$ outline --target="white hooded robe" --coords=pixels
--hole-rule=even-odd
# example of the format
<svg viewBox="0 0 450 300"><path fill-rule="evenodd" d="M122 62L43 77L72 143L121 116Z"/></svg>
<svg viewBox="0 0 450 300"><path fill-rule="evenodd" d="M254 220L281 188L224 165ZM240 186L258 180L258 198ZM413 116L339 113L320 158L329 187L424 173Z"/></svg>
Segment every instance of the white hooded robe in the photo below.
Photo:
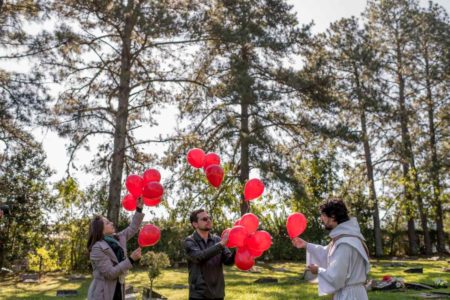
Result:
<svg viewBox="0 0 450 300"><path fill-rule="evenodd" d="M322 246L308 243L306 248L307 252L307 265L316 263L319 267L318 276L318 283L319 295L334 294L333 300L363 300L368 299L367 293L364 285L370 270L370 263L365 249L360 239L364 240L357 222L356 218L351 218L350 220L337 225L330 233L329 236L337 241L327 246ZM344 236L339 238L342 235L350 235L355 237Z"/></svg>

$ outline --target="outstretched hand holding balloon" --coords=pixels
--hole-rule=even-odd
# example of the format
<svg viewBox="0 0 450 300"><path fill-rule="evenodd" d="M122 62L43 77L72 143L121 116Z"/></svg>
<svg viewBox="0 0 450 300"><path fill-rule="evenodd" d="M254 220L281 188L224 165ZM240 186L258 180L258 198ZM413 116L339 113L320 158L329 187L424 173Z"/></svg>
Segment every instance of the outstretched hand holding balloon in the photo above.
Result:
<svg viewBox="0 0 450 300"><path fill-rule="evenodd" d="M298 237L296 237L292 239L292 245L293 243L294 247L299 248L306 248L307 244L307 242L302 239Z"/></svg>

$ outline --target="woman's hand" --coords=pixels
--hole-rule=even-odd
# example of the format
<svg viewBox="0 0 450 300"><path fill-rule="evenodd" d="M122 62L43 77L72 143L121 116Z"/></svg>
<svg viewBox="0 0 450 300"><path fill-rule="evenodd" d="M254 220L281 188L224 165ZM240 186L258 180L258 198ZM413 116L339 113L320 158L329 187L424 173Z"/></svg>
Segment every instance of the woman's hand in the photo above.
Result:
<svg viewBox="0 0 450 300"><path fill-rule="evenodd" d="M138 248L132 252L130 256L133 261L136 261L140 259L142 255L142 250L140 247Z"/></svg>
<svg viewBox="0 0 450 300"><path fill-rule="evenodd" d="M144 204L143 202L143 198L142 196L138 198L137 201L137 207L142 209Z"/></svg>

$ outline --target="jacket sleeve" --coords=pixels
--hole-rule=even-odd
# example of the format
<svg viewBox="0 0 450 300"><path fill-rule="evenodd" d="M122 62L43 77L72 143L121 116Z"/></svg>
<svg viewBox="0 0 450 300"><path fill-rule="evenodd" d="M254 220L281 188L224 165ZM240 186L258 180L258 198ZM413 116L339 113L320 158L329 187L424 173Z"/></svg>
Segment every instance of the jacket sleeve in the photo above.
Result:
<svg viewBox="0 0 450 300"><path fill-rule="evenodd" d="M234 264L235 254L236 252L229 251L231 250L225 246L224 249L222 253L222 260L223 264L228 265L232 265Z"/></svg>
<svg viewBox="0 0 450 300"><path fill-rule="evenodd" d="M99 270L100 274L104 276L105 279L112 280L116 279L120 277L120 275L124 274L127 270L132 268L132 265L129 259L126 259L119 263L114 266L109 256L104 253L100 245L94 245L90 253L90 259L96 269Z"/></svg>
<svg viewBox="0 0 450 300"><path fill-rule="evenodd" d="M194 263L200 263L209 259L212 257L217 255L223 251L224 247L221 243L216 243L215 245L204 250L200 249L200 248L196 242L190 238L187 238L184 243L185 253L186 251L186 256L188 260Z"/></svg>
<svg viewBox="0 0 450 300"><path fill-rule="evenodd" d="M129 226L120 232L119 231L118 236L122 236L126 238L124 239L127 241L131 239L139 230L141 224L145 214L138 212L136 212L133 217L132 220L132 221Z"/></svg>

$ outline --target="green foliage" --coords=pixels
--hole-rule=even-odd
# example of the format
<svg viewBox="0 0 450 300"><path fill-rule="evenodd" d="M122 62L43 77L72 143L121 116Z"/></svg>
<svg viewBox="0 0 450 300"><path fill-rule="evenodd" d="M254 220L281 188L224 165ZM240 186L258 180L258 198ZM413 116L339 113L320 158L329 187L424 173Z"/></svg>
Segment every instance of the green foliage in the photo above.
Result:
<svg viewBox="0 0 450 300"><path fill-rule="evenodd" d="M28 265L29 270L37 272L49 272L53 271L60 270L61 266L58 262L58 257L56 256L55 249L50 245L46 247L50 248L49 249L42 247L37 248L34 252L30 252L27 257Z"/></svg>
<svg viewBox="0 0 450 300"><path fill-rule="evenodd" d="M22 149L16 148L8 154L2 157L4 161L0 166L0 200L10 206L11 210L11 216L4 218L0 224L0 266L9 265L16 259L23 259L30 250L35 249L41 246L49 229L44 223L46 209L52 198L49 192L46 181L52 174L45 161L46 158L41 148L37 144L36 146Z"/></svg>
<svg viewBox="0 0 450 300"><path fill-rule="evenodd" d="M156 252L150 251L145 253L142 257L140 261L140 265L146 267L148 276L151 284L151 288L153 287L153 283L156 278L161 275L161 269L165 268L169 266L170 266L170 261L168 255L163 252Z"/></svg>
<svg viewBox="0 0 450 300"><path fill-rule="evenodd" d="M154 251L158 251L167 254L173 264L185 260L185 252L184 248L183 243L185 239L188 235L192 234L193 230L192 226L187 222L171 222L160 220L162 221L154 222L161 228L161 239L158 244L153 247Z"/></svg>
<svg viewBox="0 0 450 300"><path fill-rule="evenodd" d="M69 177L55 184L58 194L54 201L52 211L55 215L56 221L51 227L53 233L49 237L54 243L62 269L66 271L80 271L87 270L90 265L86 246L90 221L94 214L101 214L105 212L105 184L101 182L90 186L85 189L80 189L77 182L74 178Z"/></svg>

